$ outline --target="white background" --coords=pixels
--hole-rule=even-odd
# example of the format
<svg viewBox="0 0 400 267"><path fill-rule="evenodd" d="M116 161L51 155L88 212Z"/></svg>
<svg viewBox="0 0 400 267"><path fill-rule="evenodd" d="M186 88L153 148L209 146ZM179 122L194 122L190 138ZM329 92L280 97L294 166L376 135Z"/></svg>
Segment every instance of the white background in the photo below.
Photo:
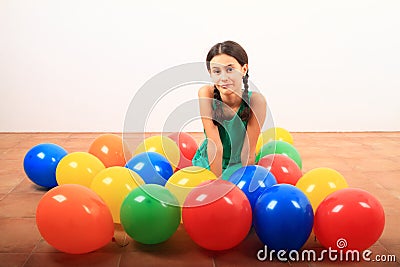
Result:
<svg viewBox="0 0 400 267"><path fill-rule="evenodd" d="M136 91L148 80L158 73L174 66L186 63L204 61L208 51L215 43L227 40L237 41L247 50L250 62L250 79L266 97L276 125L292 131L400 131L400 1L396 0L276 1L227 1L217 0L188 1L68 0L0 0L0 132L57 132L122 132L124 125L125 114ZM161 101L154 110L158 112L150 116L146 131L161 131L165 114L181 101L195 98L197 88L190 88L178 94L171 94L170 99ZM185 126L187 131L203 131L198 121Z"/></svg>

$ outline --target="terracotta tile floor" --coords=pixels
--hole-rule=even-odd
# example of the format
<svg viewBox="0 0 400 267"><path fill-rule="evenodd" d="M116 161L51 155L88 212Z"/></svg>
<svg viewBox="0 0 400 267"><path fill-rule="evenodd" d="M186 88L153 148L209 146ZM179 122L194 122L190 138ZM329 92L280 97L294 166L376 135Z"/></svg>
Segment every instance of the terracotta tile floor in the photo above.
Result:
<svg viewBox="0 0 400 267"><path fill-rule="evenodd" d="M70 255L59 252L42 239L35 225L35 212L37 203L46 191L33 184L25 175L22 164L25 153L34 145L45 142L51 142L63 146L68 152L87 151L91 142L101 133L0 133L0 266L175 266L335 266L339 265L372 266L400 266L400 132L371 133L293 133L296 147L302 156L304 172L317 167L331 167L342 173L351 187L359 187L372 193L384 206L386 217L385 229L380 239L370 248L374 255L395 255L397 262L386 263L370 262L332 262L327 259L321 262L281 262L277 260L261 262L257 260L256 253L264 247L252 230L248 236L240 245L228 251L220 252L210 252L199 247L191 240L182 227L165 243L152 246L145 246L135 242L127 235L120 226L116 224L115 240L97 251L83 255ZM321 245L311 236L303 248L321 250ZM194 133L193 135L199 143L203 138L202 133ZM130 139L139 143L143 134Z"/></svg>

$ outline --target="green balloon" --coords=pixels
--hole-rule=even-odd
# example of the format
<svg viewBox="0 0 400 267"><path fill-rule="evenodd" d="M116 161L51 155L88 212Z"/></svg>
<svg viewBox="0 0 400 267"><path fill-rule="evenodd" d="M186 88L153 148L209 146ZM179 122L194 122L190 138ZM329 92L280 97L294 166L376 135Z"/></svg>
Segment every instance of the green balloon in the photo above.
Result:
<svg viewBox="0 0 400 267"><path fill-rule="evenodd" d="M181 209L178 201L174 195L166 188L162 186L154 184L146 184L136 188L129 193L124 200L121 206L120 215L121 223L124 229L129 236L136 241L145 244L157 244L165 241L171 237L176 232L181 220Z"/></svg>
<svg viewBox="0 0 400 267"><path fill-rule="evenodd" d="M257 162L263 157L270 154L281 154L285 155L289 157L296 162L300 169L302 169L302 160L299 153L296 148L292 145L284 141L271 141L262 146L259 152L256 157L256 162Z"/></svg>

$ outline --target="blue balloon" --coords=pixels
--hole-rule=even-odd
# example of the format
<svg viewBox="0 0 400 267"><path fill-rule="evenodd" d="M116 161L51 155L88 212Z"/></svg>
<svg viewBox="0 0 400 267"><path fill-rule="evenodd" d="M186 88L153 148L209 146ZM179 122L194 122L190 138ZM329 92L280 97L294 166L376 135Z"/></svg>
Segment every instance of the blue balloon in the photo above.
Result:
<svg viewBox="0 0 400 267"><path fill-rule="evenodd" d="M60 146L55 144L49 143L42 143L44 144L39 144L31 148L25 155L23 164L25 173L31 181L40 186L50 188L54 187L58 185L56 178L56 169L59 162L62 158L68 154L66 150Z"/></svg>
<svg viewBox="0 0 400 267"><path fill-rule="evenodd" d="M292 250L299 250L307 240L312 230L314 217L312 207L306 195L299 189L292 185L286 184L277 184L265 190L256 202L253 215L253 222L256 233L260 240L267 246L269 250L274 250L276 251L283 250L287 251Z"/></svg>
<svg viewBox="0 0 400 267"><path fill-rule="evenodd" d="M162 155L158 153L154 152L144 152L136 155L127 162L126 167L130 169L139 174L146 184L156 184L164 186L173 173L173 169L171 165L167 159Z"/></svg>
<svg viewBox="0 0 400 267"><path fill-rule="evenodd" d="M258 198L264 191L266 189L278 183L277 182L274 176L269 170L264 167L255 165L250 165L241 168L235 171L230 177L228 181L232 182L244 192L248 199L251 205L252 209L254 209L255 203Z"/></svg>

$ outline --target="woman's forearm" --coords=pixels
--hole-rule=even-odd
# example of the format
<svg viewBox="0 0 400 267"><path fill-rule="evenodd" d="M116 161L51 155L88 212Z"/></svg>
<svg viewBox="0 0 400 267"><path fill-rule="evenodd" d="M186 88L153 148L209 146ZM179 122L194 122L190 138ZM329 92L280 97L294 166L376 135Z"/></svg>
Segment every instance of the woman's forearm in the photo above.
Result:
<svg viewBox="0 0 400 267"><path fill-rule="evenodd" d="M255 146L250 144L249 140L248 139L246 135L241 152L241 161L243 166L252 165L256 164L255 163L256 156L255 153Z"/></svg>
<svg viewBox="0 0 400 267"><path fill-rule="evenodd" d="M210 166L210 170L218 177L220 177L222 173L222 149L223 151L222 145L220 146L216 146L214 143L210 142L209 141L207 148L209 162Z"/></svg>
<svg viewBox="0 0 400 267"><path fill-rule="evenodd" d="M241 155L241 161L243 166L252 165L256 164L255 163L256 156L254 150L253 152L249 152L247 149L243 149Z"/></svg>

